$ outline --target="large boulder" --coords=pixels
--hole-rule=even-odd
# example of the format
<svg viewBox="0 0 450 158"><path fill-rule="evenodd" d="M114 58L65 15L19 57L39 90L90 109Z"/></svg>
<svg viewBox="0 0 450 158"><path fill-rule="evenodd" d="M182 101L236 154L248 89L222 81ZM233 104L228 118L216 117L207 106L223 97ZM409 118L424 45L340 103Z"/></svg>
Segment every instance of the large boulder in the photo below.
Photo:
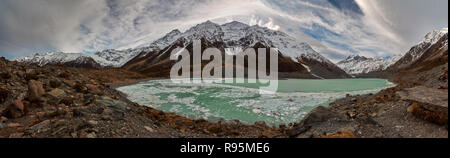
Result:
<svg viewBox="0 0 450 158"><path fill-rule="evenodd" d="M2 115L7 117L8 118L18 118L22 117L25 113L26 109L22 101L20 100L16 100L8 106L7 107L2 113Z"/></svg>
<svg viewBox="0 0 450 158"><path fill-rule="evenodd" d="M356 120L351 118L343 112L337 111L327 107L319 106L311 111L308 115L304 117L300 123L297 123L290 127L286 130L286 134L290 137L298 137L302 138L317 137L332 135L339 135L343 130L354 131L360 124L357 122L366 121L361 119Z"/></svg>
<svg viewBox="0 0 450 158"><path fill-rule="evenodd" d="M28 83L28 99L33 102L34 101L40 101L42 96L43 95L45 94L45 90L44 90L42 82L34 80L30 80Z"/></svg>
<svg viewBox="0 0 450 158"><path fill-rule="evenodd" d="M121 119L126 111L127 107L127 103L124 102L119 100L116 100L106 96L104 96L99 98L95 101L96 103L96 105L102 105L106 107L105 114L113 116L118 119Z"/></svg>
<svg viewBox="0 0 450 158"><path fill-rule="evenodd" d="M417 87L409 88L402 91L397 92L401 99L411 103L407 110L415 116L424 120L442 125L448 125L448 90L443 90L425 87L423 86L419 86Z"/></svg>

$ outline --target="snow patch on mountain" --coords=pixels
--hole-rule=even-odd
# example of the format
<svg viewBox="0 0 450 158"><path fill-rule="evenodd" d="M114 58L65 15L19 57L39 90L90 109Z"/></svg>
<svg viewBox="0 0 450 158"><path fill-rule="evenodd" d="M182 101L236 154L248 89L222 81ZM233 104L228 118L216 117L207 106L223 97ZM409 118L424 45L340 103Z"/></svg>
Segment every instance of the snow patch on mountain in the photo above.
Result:
<svg viewBox="0 0 450 158"><path fill-rule="evenodd" d="M109 49L99 52L98 52L91 56L94 60L104 67L120 67L122 66L131 59L137 56L140 52L132 49L124 50L117 50Z"/></svg>

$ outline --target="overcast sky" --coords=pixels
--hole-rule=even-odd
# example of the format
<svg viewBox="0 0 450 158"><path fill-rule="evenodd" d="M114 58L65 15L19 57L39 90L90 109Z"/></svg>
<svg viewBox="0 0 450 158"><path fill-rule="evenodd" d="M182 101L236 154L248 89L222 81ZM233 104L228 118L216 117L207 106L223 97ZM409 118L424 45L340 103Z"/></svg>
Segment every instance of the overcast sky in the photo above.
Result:
<svg viewBox="0 0 450 158"><path fill-rule="evenodd" d="M302 41L308 42L313 48L335 62L352 54L359 54L371 57L383 57L406 52L411 46L420 41L427 32L448 26L448 0L0 0L0 56L4 56L10 59L35 53L41 53L54 51L91 53L105 49L125 49L145 46L174 29L179 29L183 31L199 23L209 20L221 24L235 20L252 25L258 25L286 32Z"/></svg>

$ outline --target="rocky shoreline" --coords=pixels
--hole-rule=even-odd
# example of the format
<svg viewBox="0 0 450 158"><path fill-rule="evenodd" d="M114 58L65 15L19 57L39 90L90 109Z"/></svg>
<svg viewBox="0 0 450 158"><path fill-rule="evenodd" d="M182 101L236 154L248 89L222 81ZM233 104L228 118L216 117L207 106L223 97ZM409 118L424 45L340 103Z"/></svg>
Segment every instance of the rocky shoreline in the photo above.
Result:
<svg viewBox="0 0 450 158"><path fill-rule="evenodd" d="M417 117L412 113L407 110L413 103L401 99L395 92L403 91L398 87L383 90L376 94L371 94L355 96L349 96L338 100L332 103L327 107L319 107L311 111L301 122L296 124L286 132L291 137L305 138L316 137L363 138L448 138L448 126L436 124Z"/></svg>
<svg viewBox="0 0 450 158"><path fill-rule="evenodd" d="M0 127L0 137L5 138L123 138L129 137L134 138L210 138L221 137L226 138L235 137L255 138L278 137L286 137L279 129L267 127L263 122L251 126L242 124L238 121L220 121L215 123L204 120L192 120L173 114L167 113L133 103L109 85L96 78L95 72L73 68L54 66L35 67L16 62L9 61L0 57L0 110L1 114ZM124 74L109 74L120 76Z"/></svg>

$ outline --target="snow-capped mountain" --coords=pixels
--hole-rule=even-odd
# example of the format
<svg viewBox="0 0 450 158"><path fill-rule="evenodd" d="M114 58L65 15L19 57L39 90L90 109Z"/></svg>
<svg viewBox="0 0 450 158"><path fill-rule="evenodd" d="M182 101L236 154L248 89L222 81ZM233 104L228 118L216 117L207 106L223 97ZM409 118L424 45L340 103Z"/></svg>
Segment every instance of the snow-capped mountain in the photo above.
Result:
<svg viewBox="0 0 450 158"><path fill-rule="evenodd" d="M434 30L426 35L418 44L414 46L400 59L394 64L392 65L392 69L402 69L408 67L412 64L418 62L421 58L425 58L429 55L425 54L427 53L429 49L440 49L443 47L448 47L448 28L444 28L440 30ZM438 46L440 48L434 48ZM433 52L428 52L431 53Z"/></svg>
<svg viewBox="0 0 450 158"><path fill-rule="evenodd" d="M159 51L173 43L176 40L181 36L181 32L177 29L175 29L167 34L163 37L155 41L148 46L136 49L135 48L135 52L138 52L138 56L135 58L142 58L147 56L148 54L153 53L156 51ZM131 57L129 60L132 59Z"/></svg>
<svg viewBox="0 0 450 158"><path fill-rule="evenodd" d="M337 65L345 71L350 74L363 74L373 72L386 70L387 68L399 60L403 55L395 55L391 57L385 58L370 58L358 55L350 55L345 59L337 63Z"/></svg>
<svg viewBox="0 0 450 158"><path fill-rule="evenodd" d="M43 66L49 64L62 64L66 62L76 63L75 60L79 57L85 58L85 60L90 59L103 67L121 67L132 64L144 59L152 58L152 62L144 62L151 65L160 61L162 56L167 56L169 50L178 47L182 47L186 48L196 40L200 39L204 42L219 49L223 50L226 54L231 55L241 52L247 48L252 48L258 45L258 47L277 48L280 53L302 67L306 67L313 75L319 78L336 78L349 77L346 73L329 60L318 53L307 43L301 42L285 33L280 31L271 30L267 28L258 26L252 26L236 21L221 25L208 21L197 25L183 32L176 30L171 31L163 37L157 40L145 47L125 50L113 50L111 49L98 52L90 56L79 53L56 53L38 54L17 59L17 61ZM153 59L155 54L157 54L158 59ZM149 69L144 72L149 72Z"/></svg>
<svg viewBox="0 0 450 158"><path fill-rule="evenodd" d="M414 46L397 62L389 67L386 71L387 74L392 74L396 77L393 78L395 82L403 84L409 86L413 86L419 84L423 86L442 89L448 89L448 30L449 29L445 28L440 30L435 30L427 34L418 44Z"/></svg>
<svg viewBox="0 0 450 158"><path fill-rule="evenodd" d="M315 51L306 43L297 41L296 39L280 31L271 30L267 28L258 26L252 26L236 21L221 25L216 24L210 21L207 21L189 29L182 34L179 30L175 30L167 34L167 35L151 44L147 47L141 49L147 49L146 53L157 50L161 50L178 40L183 39L186 45L192 42L193 39L206 39L207 41L212 43L217 42L221 42L225 43L226 53L229 54L234 54L233 51L240 51L253 46L258 42L259 42L267 46L279 49L282 54L296 60L300 57L313 58L322 62L333 64L333 63Z"/></svg>
<svg viewBox="0 0 450 158"><path fill-rule="evenodd" d="M119 50L110 49L99 52L98 52L91 56L94 60L104 67L120 67L122 66L131 59L137 56L140 52L141 51L132 50L134 49L120 50Z"/></svg>
<svg viewBox="0 0 450 158"><path fill-rule="evenodd" d="M156 63L162 60L161 56L167 56L174 47L182 47L186 48L196 40L201 39L206 45L210 45L223 50L228 55L233 55L242 51L248 48L253 48L255 45L260 44L264 47L271 48L277 48L282 55L287 57L298 64L302 64L306 66L313 66L311 74L315 71L324 71L320 74L326 74L330 69L329 73L340 77L349 76L333 63L312 49L311 46L306 43L301 42L285 33L258 26L252 26L236 21L221 25L208 21L191 28L184 32L177 30L172 31L165 36L146 47L142 48L143 52L124 66L130 67L135 63L141 62L143 60L151 58L153 59L144 63ZM151 70L145 70L146 73ZM155 58L154 54L158 54Z"/></svg>
<svg viewBox="0 0 450 158"><path fill-rule="evenodd" d="M94 68L101 67L120 67L130 60L138 55L142 50L133 49L121 50L108 49L100 52L97 52L90 56L82 53L72 53L56 52L44 53L42 54L38 53L28 56L15 59L16 61L28 64L34 64L39 66L52 65L69 65L64 63L70 63L71 65L76 64L71 67L86 67L87 65L83 65L77 66L76 63L84 64L87 63L91 63L89 65L93 65Z"/></svg>
<svg viewBox="0 0 450 158"><path fill-rule="evenodd" d="M19 58L15 59L16 61L28 64L34 64L39 66L52 65L74 65L71 67L87 67L91 64L93 68L104 67L120 67L130 60L138 55L142 51L133 49L123 50L117 50L110 49L99 52L97 52L90 56L82 53L71 53L57 52L53 52L42 54L37 53L33 55ZM76 65L78 63L81 65Z"/></svg>
<svg viewBox="0 0 450 158"><path fill-rule="evenodd" d="M418 45L426 43L428 43L432 45L439 41L442 37L448 33L448 28L443 28L440 30L434 30L426 35Z"/></svg>
<svg viewBox="0 0 450 158"><path fill-rule="evenodd" d="M32 64L40 66L51 65L63 65L75 67L81 67L98 68L102 66L100 65L90 57L85 55L81 53L72 53L54 52L50 52L52 53L40 54L36 53L36 54L29 56L18 58L14 60L16 61L28 64Z"/></svg>

